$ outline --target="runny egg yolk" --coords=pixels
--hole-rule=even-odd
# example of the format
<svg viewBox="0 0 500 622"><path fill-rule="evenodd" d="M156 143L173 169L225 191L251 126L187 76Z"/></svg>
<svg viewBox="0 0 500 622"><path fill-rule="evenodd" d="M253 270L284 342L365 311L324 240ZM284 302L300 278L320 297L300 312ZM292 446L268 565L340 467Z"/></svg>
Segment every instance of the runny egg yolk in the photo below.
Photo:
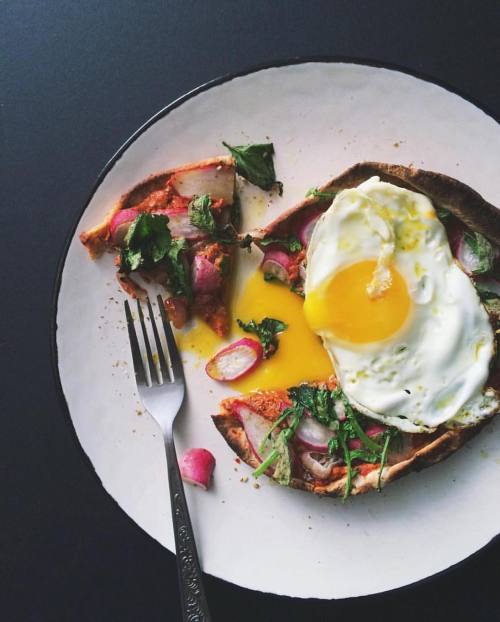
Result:
<svg viewBox="0 0 500 622"><path fill-rule="evenodd" d="M394 335L404 324L411 311L411 301L405 281L393 265L389 267L391 278L391 285L377 297L369 297L367 290L377 264L376 260L365 260L351 265L336 272L326 285L308 293L304 306L304 312L310 327L315 333L329 333L340 340L347 342L360 344L381 341Z"/></svg>
<svg viewBox="0 0 500 622"><path fill-rule="evenodd" d="M260 271L255 273L249 278L242 291L233 301L232 308L233 324L229 341L235 341L243 336L257 339L256 335L245 333L236 323L236 317L246 322L252 319L260 322L265 316L281 320L287 324L288 328L278 336L279 346L275 354L261 363L257 368L246 376L227 385L238 392L248 392L253 390L280 389L296 385L303 381L326 380L334 371L328 355L320 340L311 330L307 324L303 311L303 299L283 285L265 282ZM192 352L205 362L226 343L219 339L205 324L198 322L190 332L177 334L178 344L182 351Z"/></svg>

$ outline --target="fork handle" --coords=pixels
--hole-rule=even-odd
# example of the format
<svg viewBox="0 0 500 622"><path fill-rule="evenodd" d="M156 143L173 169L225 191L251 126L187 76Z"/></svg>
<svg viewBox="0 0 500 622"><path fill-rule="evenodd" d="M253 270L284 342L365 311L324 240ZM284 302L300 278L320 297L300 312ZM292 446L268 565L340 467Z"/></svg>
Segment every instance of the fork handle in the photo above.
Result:
<svg viewBox="0 0 500 622"><path fill-rule="evenodd" d="M165 445L169 480L171 504L175 543L179 585L181 598L182 618L183 622L212 622L204 589L201 570L198 557L194 535L190 519L173 439L173 434L171 430L170 433L165 434Z"/></svg>

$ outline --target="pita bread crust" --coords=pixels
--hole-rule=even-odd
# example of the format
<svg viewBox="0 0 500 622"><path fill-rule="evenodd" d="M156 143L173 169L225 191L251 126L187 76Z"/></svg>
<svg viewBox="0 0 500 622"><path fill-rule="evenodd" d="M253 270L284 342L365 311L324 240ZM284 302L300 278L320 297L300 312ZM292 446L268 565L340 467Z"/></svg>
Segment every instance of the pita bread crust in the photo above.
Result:
<svg viewBox="0 0 500 622"><path fill-rule="evenodd" d="M344 189L355 187L372 176L378 176L384 181L424 194L429 197L435 206L447 209L473 230L481 233L493 243L500 245L500 210L485 200L473 189L460 181L440 173L400 165L375 162L362 162L352 166L320 188L321 192L337 192ZM257 241L268 236L279 237L280 230L286 227L287 221L314 205L322 204L326 207L328 203L316 197L309 197L283 214L265 228L255 230L251 233Z"/></svg>
<svg viewBox="0 0 500 622"><path fill-rule="evenodd" d="M500 245L500 210L485 200L474 190L462 182L442 174L412 167L375 162L362 162L351 167L320 188L320 192L335 192L354 187L373 176L378 176L384 181L422 193L429 197L435 206L445 208L473 230L481 233L495 244ZM490 421L492 416L473 427L457 429L442 429L438 436L433 435L429 442L415 451L409 458L384 467L381 482L383 486L408 473L426 468L443 460L456 451L468 440L476 434ZM247 441L243 428L237 419L227 410L226 401L222 406L222 413L213 417L215 425L239 457L251 466L256 467L258 463ZM309 197L280 216L266 227L251 232L258 246L260 239L270 236L279 238L290 233L290 223L300 218L311 208L320 206L326 209L332 200L315 197ZM290 486L321 495L343 496L346 480L344 476L339 479L324 484L312 483L299 479L293 479ZM352 495L361 494L378 488L378 467L362 475L358 474L352 481Z"/></svg>
<svg viewBox="0 0 500 622"><path fill-rule="evenodd" d="M115 206L110 210L101 223L89 230L80 233L80 240L88 250L91 259L95 259L103 253L109 246L109 226L115 214L120 210L131 208L143 201L150 193L156 190L164 188L166 183L170 177L177 173L188 170L202 168L216 165L227 166L234 166L234 162L232 156L217 156L193 163L189 163L181 166L151 175L144 180L140 182L120 197Z"/></svg>
<svg viewBox="0 0 500 622"><path fill-rule="evenodd" d="M487 419L473 428L467 428L443 430L437 437L433 436L431 441L418 449L408 458L399 462L384 467L381 482L382 487L395 480L413 471L419 471L443 460L459 449L462 445L479 432L491 419ZM223 401L221 414L212 416L215 425L228 444L238 457L254 469L260 465L249 444L242 423L230 412L231 399ZM343 476L324 484L311 482L296 478L291 479L290 487L325 496L336 497L343 496L347 477ZM353 478L351 495L359 495L378 488L378 466L373 464L373 469L363 475L359 474Z"/></svg>

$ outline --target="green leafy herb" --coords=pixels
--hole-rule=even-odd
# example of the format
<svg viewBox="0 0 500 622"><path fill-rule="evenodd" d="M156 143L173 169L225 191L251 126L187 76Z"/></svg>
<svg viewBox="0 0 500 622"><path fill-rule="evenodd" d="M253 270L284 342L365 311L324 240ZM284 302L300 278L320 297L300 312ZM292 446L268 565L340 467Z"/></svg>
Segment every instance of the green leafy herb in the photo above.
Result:
<svg viewBox="0 0 500 622"><path fill-rule="evenodd" d="M496 292L491 290L491 284L485 283L478 281L475 285L480 298L489 314L494 315L500 317L500 295Z"/></svg>
<svg viewBox="0 0 500 622"><path fill-rule="evenodd" d="M293 436L302 416L303 412L298 411L293 414L292 420L289 426L280 431L273 443L273 448L266 458L253 473L253 477L257 478L261 475L278 460L284 460L284 447L286 444L288 461L290 461L290 456L288 452L288 443ZM281 481L281 483L288 485L289 481ZM281 465L281 473L283 473L284 465ZM289 473L291 474L291 463Z"/></svg>
<svg viewBox="0 0 500 622"><path fill-rule="evenodd" d="M265 247L269 246L273 244L277 244L285 248L290 252L298 252L302 250L302 244L296 236L291 235L286 238L278 238L268 237L261 240L260 243L261 246Z"/></svg>
<svg viewBox="0 0 500 622"><path fill-rule="evenodd" d="M168 217L164 215L158 215L147 213L140 213L130 226L124 241L124 247L121 252L120 263L120 271L126 273L142 269L150 269L160 264L164 267L167 274L167 286L174 296L185 296L190 300L191 294L188 272L181 253L187 249L187 245L184 239L180 238L173 240L168 227Z"/></svg>
<svg viewBox="0 0 500 622"><path fill-rule="evenodd" d="M332 393L332 397L335 401L340 398L344 406L347 419L352 436L359 438L366 447L372 451L380 451L380 445L377 443L365 433L357 418L354 410L350 404L342 390L339 388Z"/></svg>
<svg viewBox="0 0 500 622"><path fill-rule="evenodd" d="M203 194L205 195L196 196L190 201L188 208L188 212L190 223L199 229L213 235L216 230L216 225L214 217L211 210L212 201L208 194Z"/></svg>
<svg viewBox="0 0 500 622"><path fill-rule="evenodd" d="M343 456L347 471L346 476L346 480L343 498L344 502L351 493L353 476L354 474L352 466L351 452L349 450L347 443L347 437L345 429L341 427L338 433L338 437L340 446L343 452Z"/></svg>
<svg viewBox="0 0 500 622"><path fill-rule="evenodd" d="M186 265L182 258L181 253L188 248L186 241L181 237L172 241L171 246L168 252L168 270L169 278L168 287L174 296L186 296L189 300L191 297L191 291L189 273Z"/></svg>
<svg viewBox="0 0 500 622"><path fill-rule="evenodd" d="M383 470L387 461L387 457L391 441L397 434L397 430L390 428L384 432L384 443L380 459L380 465L379 469L377 487L379 492L381 491Z"/></svg>
<svg viewBox="0 0 500 622"><path fill-rule="evenodd" d="M287 329L288 325L277 319L265 317L259 324L253 320L246 323L237 318L238 325L246 332L253 333L257 335L264 349L264 358L268 358L274 354L277 351L279 343L277 338L277 334L282 332Z"/></svg>
<svg viewBox="0 0 500 622"><path fill-rule="evenodd" d="M493 245L480 233L471 231L467 231L464 235L464 241L469 247L477 262L477 266L472 270L472 274L483 274L488 272L492 269L496 255Z"/></svg>
<svg viewBox="0 0 500 622"><path fill-rule="evenodd" d="M233 223L229 223L221 227L217 223L211 210L212 202L210 195L206 194L194 197L189 204L188 211L190 223L211 236L214 240L228 245L237 244L242 248L246 248L250 253L253 240L252 235L246 234L241 240L234 226L238 227L239 217L233 218Z"/></svg>
<svg viewBox="0 0 500 622"><path fill-rule="evenodd" d="M147 213L141 213L132 223L129 228L124 240L124 247L121 252L120 271L126 273L132 272L141 268L150 268L164 259L169 251L171 244L171 236L168 226L168 217L163 215L155 215Z"/></svg>
<svg viewBox="0 0 500 622"><path fill-rule="evenodd" d="M439 219L440 220L444 222L448 220L450 218L451 214L447 209L440 207L436 207L435 210L437 215Z"/></svg>
<svg viewBox="0 0 500 622"><path fill-rule="evenodd" d="M239 195L235 194L233 200L231 211L231 221L236 230L239 230L241 226L242 218L241 201Z"/></svg>
<svg viewBox="0 0 500 622"><path fill-rule="evenodd" d="M276 177L273 160L274 151L274 147L272 143L262 144L255 144L236 146L231 146L223 141L223 145L229 150L235 161L237 173L248 180L251 183L267 191L271 190L273 186L277 186L280 197L283 192L283 186L281 182L276 181Z"/></svg>
<svg viewBox="0 0 500 622"><path fill-rule="evenodd" d="M315 187L313 187L308 190L305 196L307 198L312 196L320 199L329 200L333 200L335 197L337 193L336 192L320 191Z"/></svg>

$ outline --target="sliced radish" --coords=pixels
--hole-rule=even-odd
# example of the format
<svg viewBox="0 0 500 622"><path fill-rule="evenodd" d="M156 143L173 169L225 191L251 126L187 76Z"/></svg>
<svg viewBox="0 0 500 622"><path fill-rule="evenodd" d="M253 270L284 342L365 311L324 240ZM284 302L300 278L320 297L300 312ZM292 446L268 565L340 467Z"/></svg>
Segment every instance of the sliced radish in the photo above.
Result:
<svg viewBox="0 0 500 622"><path fill-rule="evenodd" d="M385 426L377 424L370 424L365 430L366 436L373 437L382 434L387 429ZM358 438L354 438L348 440L348 445L350 449L361 449L363 445L362 441Z"/></svg>
<svg viewBox="0 0 500 622"><path fill-rule="evenodd" d="M305 415L301 420L296 430L296 435L303 445L314 451L321 452L327 451L328 447L328 442L335 436L335 432L319 422L310 415Z"/></svg>
<svg viewBox="0 0 500 622"><path fill-rule="evenodd" d="M263 349L260 343L252 339L246 338L242 338L218 352L206 365L206 372L212 379L224 382L236 380L249 373L259 365L263 357Z"/></svg>
<svg viewBox="0 0 500 622"><path fill-rule="evenodd" d="M323 212L318 210L315 210L310 212L303 220L298 231L298 237L304 247L307 247L310 241L312 234L314 228L316 224Z"/></svg>
<svg viewBox="0 0 500 622"><path fill-rule="evenodd" d="M337 458L330 457L326 454L316 454L313 452L307 451L300 454L300 459L304 467L315 476L318 480L325 480L329 478L331 473L332 467L340 462Z"/></svg>
<svg viewBox="0 0 500 622"><path fill-rule="evenodd" d="M266 440L272 426L272 422L258 414L243 402L235 401L232 405L232 410L244 428L247 439L255 455L261 462L265 460L272 449L272 443ZM264 451L259 454L259 449L264 442Z"/></svg>
<svg viewBox="0 0 500 622"><path fill-rule="evenodd" d="M210 485L211 479L216 462L212 453L205 449L201 448L193 448L186 451L181 458L179 464L182 480L207 490Z"/></svg>
<svg viewBox="0 0 500 622"><path fill-rule="evenodd" d="M126 235L130 225L140 213L137 209L133 208L119 210L113 217L109 227L112 240L114 244L118 245L122 244Z"/></svg>
<svg viewBox="0 0 500 622"><path fill-rule="evenodd" d="M235 185L235 174L234 167L224 164L216 164L180 171L175 174L171 181L172 185L179 194L183 196L190 197L197 195L209 194L214 199L223 199L225 203L232 204Z"/></svg>
<svg viewBox="0 0 500 622"><path fill-rule="evenodd" d="M483 274L491 270L495 261L498 256L498 251L483 235L473 232L467 231L463 231L457 242L454 244L456 252L454 254L462 266L465 272L469 275Z"/></svg>
<svg viewBox="0 0 500 622"><path fill-rule="evenodd" d="M207 258L202 255L195 255L192 266L192 281L193 291L197 293L209 293L213 292L220 287L222 280L221 276L215 265L210 262Z"/></svg>
<svg viewBox="0 0 500 622"><path fill-rule="evenodd" d="M289 283L288 269L292 262L290 256L284 251L276 249L270 249L265 254L261 266L262 271L266 274L271 275L278 280L285 283Z"/></svg>
<svg viewBox="0 0 500 622"><path fill-rule="evenodd" d="M178 238L184 238L188 240L200 240L207 237L207 233L199 229L190 223L187 209L174 209L166 208L155 210L153 213L160 215L165 215L169 218L168 227L173 237Z"/></svg>

